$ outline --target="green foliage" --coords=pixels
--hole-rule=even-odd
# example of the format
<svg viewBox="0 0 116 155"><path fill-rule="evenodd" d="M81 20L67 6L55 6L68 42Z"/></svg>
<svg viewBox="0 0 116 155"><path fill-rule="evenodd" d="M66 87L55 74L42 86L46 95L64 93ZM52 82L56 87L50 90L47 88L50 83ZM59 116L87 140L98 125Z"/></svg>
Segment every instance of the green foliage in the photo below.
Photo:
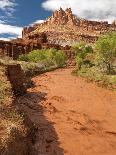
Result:
<svg viewBox="0 0 116 155"><path fill-rule="evenodd" d="M65 56L64 52L56 50L57 49L50 49L44 50L44 49L42 50L37 50L33 51L26 55L20 55L19 58L20 61L32 62L37 63L43 63L47 66L53 66L55 65L59 67L63 67L64 64L65 66L66 58L66 54Z"/></svg>
<svg viewBox="0 0 116 155"><path fill-rule="evenodd" d="M65 54L63 53L65 52L60 51L55 54L53 59L54 59L55 64L59 66L60 67L61 67L65 64L66 60L67 59Z"/></svg>
<svg viewBox="0 0 116 155"><path fill-rule="evenodd" d="M72 74L83 77L87 79L87 81L92 81L96 82L99 86L101 86L109 88L113 90L116 90L116 76L114 75L110 75L104 74L97 68L96 67L96 66L89 68L84 67L80 68L82 69L77 71L77 70Z"/></svg>
<svg viewBox="0 0 116 155"><path fill-rule="evenodd" d="M76 51L77 52L83 51L81 50L87 45L83 42L79 42L81 43L77 43L73 45L72 46L72 50Z"/></svg>
<svg viewBox="0 0 116 155"><path fill-rule="evenodd" d="M46 64L44 63L35 63L31 62L19 61L18 63L20 64L25 74L31 82L31 78L36 75L46 72L54 70L58 68L58 66L46 66ZM29 84L31 84L30 81Z"/></svg>
<svg viewBox="0 0 116 155"><path fill-rule="evenodd" d="M88 80L97 82L99 85L106 86L111 88L116 89L116 70L115 72L116 66L116 32L112 32L105 35L101 36L95 44L93 50L92 47L84 44L77 45L73 46L77 53L76 59L77 65L76 75L78 75L82 77L86 77Z"/></svg>
<svg viewBox="0 0 116 155"><path fill-rule="evenodd" d="M93 50L91 46L89 45L84 44L86 43L81 43L77 44L72 47L73 49L74 50L75 50L77 54L76 59L77 65L79 70L80 68L81 70L82 65L86 65L91 63L90 62L88 58L88 55L93 52Z"/></svg>
<svg viewBox="0 0 116 155"><path fill-rule="evenodd" d="M96 61L97 65L101 67L102 69L106 70L108 74L112 74L111 73L113 69L114 64L115 66L116 60L116 32L112 33L110 33L99 38L98 42L97 40L95 47L96 49Z"/></svg>

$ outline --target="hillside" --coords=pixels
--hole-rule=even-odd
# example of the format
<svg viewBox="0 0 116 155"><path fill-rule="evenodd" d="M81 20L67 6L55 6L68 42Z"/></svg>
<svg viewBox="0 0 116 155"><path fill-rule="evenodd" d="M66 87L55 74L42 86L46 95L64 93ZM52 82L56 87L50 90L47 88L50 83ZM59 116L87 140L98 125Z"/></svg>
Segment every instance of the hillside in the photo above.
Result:
<svg viewBox="0 0 116 155"><path fill-rule="evenodd" d="M106 21L102 22L94 21L90 21L74 16L70 7L65 10L64 11L61 7L60 10L55 11L52 16L45 20L44 23L40 24L36 24L32 26L26 27L23 30L22 35L25 39L30 35L39 34L37 33L43 32L47 34L48 40L50 43L65 44L71 44L74 42L80 41L91 42L95 42L101 34L102 34L109 31L115 31L116 29L116 25L115 20L112 24L108 24L108 22Z"/></svg>

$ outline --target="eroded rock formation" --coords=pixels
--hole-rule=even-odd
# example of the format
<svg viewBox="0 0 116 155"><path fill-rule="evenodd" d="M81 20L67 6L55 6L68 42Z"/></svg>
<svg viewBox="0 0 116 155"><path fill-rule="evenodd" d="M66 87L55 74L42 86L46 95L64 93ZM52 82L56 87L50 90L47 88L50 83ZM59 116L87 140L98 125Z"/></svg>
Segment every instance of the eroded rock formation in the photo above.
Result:
<svg viewBox="0 0 116 155"><path fill-rule="evenodd" d="M13 59L17 59L19 55L24 54L26 54L33 50L40 49L42 49L42 44L46 44L47 42L47 37L45 33L39 33L39 34L29 35L28 36L26 39L16 39L9 41L0 41L0 54L6 55L13 58Z"/></svg>
<svg viewBox="0 0 116 155"><path fill-rule="evenodd" d="M26 84L25 86L26 81L26 77L22 69L21 68L20 64L9 64L11 65L7 65L7 76L11 84L12 88L13 91L15 95L21 95L26 93Z"/></svg>
<svg viewBox="0 0 116 155"><path fill-rule="evenodd" d="M70 50L70 46L66 46L73 43L81 41L84 41L88 43L93 43L97 40L100 35L106 32L111 31L116 31L116 22L115 20L112 24L108 24L108 22L89 21L84 19L78 18L77 17L73 15L71 8L66 9L65 12L61 7L60 10L55 11L52 16L45 20L44 23L38 24L32 25L34 26L25 27L22 32L22 38L20 39L16 39L9 41L0 41L0 54L6 55L13 58L13 59L17 59L19 55L24 54L26 54L33 50L40 49L55 48L59 50L63 50L70 59L70 62L72 62L74 56L74 52Z"/></svg>
<svg viewBox="0 0 116 155"><path fill-rule="evenodd" d="M34 34L34 35L29 34L26 39L17 39L10 41L0 41L0 55L8 56L14 59L16 59L20 56L19 55L23 54L27 54L33 50L40 49L46 49L55 48L55 49L64 51L68 58L71 65L72 60L74 57L74 51L72 51L70 46L68 46L68 45L64 47L60 45L56 44L50 43L47 41L47 37L46 34L42 33L38 34Z"/></svg>
<svg viewBox="0 0 116 155"><path fill-rule="evenodd" d="M71 8L66 9L65 12L61 7L60 10L55 11L52 16L45 20L45 22L41 24L36 24L31 27L27 27L23 29L23 33L22 34L23 38L27 38L29 34L36 34L42 32L46 33L46 34L48 38L48 42L52 43L63 44L61 45L68 44L72 44L73 42L84 41L88 43L91 42L95 42L101 34L102 34L109 31L116 31L116 22L115 20L112 24L108 24L108 22L106 21L102 22L94 21L89 21L84 19L78 18L74 15L73 14Z"/></svg>

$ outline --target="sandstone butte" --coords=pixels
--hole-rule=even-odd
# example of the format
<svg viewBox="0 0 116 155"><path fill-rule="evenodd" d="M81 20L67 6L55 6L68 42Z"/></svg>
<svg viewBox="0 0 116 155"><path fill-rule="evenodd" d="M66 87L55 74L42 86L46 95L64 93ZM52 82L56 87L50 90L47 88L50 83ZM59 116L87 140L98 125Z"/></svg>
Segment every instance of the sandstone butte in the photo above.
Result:
<svg viewBox="0 0 116 155"><path fill-rule="evenodd" d="M94 21L90 21L76 17L72 12L71 8L67 8L65 11L61 8L60 9L54 12L53 15L40 24L34 24L33 26L25 27L24 28L22 32L22 38L18 38L10 41L0 41L0 54L6 55L11 57L15 59L21 54L25 54L33 50L38 49L48 48L52 48L52 47L60 50L64 50L68 56L72 56L73 55L70 50L70 46L71 44L76 42L83 41L87 43L93 43L97 40L100 35L105 33L109 31L116 31L116 21L115 21L111 24L110 24L106 21L102 22Z"/></svg>
<svg viewBox="0 0 116 155"><path fill-rule="evenodd" d="M102 34L109 31L116 31L116 22L115 20L112 24L108 24L108 22L106 21L102 22L94 21L90 21L80 18L76 17L78 16L73 15L71 8L68 8L64 11L61 7L60 10L55 11L52 16L47 19L42 23L40 24L36 24L30 27L25 27L23 30L22 34L23 38L28 38L28 35L39 34L37 33L43 32L47 34L48 40L48 41L52 43L65 44L70 44L74 42L80 41L91 42L95 42L101 34Z"/></svg>

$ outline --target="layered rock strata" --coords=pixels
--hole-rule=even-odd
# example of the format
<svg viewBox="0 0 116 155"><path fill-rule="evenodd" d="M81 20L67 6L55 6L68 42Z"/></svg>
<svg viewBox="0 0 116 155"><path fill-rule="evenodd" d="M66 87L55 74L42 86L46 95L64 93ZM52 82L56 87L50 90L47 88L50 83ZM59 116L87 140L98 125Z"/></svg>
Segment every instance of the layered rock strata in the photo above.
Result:
<svg viewBox="0 0 116 155"><path fill-rule="evenodd" d="M60 10L55 11L52 16L45 20L44 23L40 24L36 24L30 27L25 27L23 30L22 34L23 38L27 38L29 34L37 34L41 32L42 32L46 33L48 40L51 43L66 44L72 44L73 42L84 41L88 43L93 42L95 42L101 34L102 34L109 31L116 31L116 21L115 21L111 24L110 24L106 21L102 22L94 21L90 21L76 17L77 16L73 15L71 8L66 9L65 12L61 7Z"/></svg>
<svg viewBox="0 0 116 155"><path fill-rule="evenodd" d="M69 59L68 63L72 63L74 58L75 53L71 49L70 45L76 42L84 41L85 42L89 43L93 43L98 39L100 35L105 33L109 31L116 31L116 22L115 20L112 24L108 24L108 22L89 21L84 19L79 18L74 15L73 14L71 8L66 9L65 12L61 7L60 10L55 11L52 16L45 20L44 23L38 24L36 24L30 27L25 27L22 32L22 38L20 39L16 39L9 41L0 41L0 55L6 55L13 58L13 59L17 59L21 54L26 54L33 50L39 49L43 49L54 48L59 50L63 50L65 52Z"/></svg>

